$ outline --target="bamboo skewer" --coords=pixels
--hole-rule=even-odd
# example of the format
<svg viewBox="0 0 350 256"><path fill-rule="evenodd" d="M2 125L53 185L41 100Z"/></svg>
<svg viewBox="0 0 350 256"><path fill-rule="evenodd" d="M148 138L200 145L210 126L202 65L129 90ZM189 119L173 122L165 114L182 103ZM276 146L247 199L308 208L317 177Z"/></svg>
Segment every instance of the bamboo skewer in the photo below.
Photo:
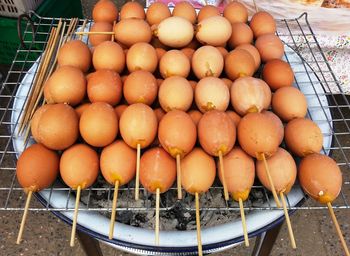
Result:
<svg viewBox="0 0 350 256"><path fill-rule="evenodd" d="M114 42L115 38L115 34L114 32L111 36L111 41ZM112 26L113 30L116 24L116 21L113 22L113 28Z"/></svg>
<svg viewBox="0 0 350 256"><path fill-rule="evenodd" d="M48 78L51 74L53 70L53 66L55 65L56 61L56 55L54 62L50 64L55 49L62 37L61 31L62 25L62 21L60 20L57 27L52 29L47 46L42 57L43 62L39 63L41 64L38 70L33 86L30 96L27 102L24 115L21 124L20 131L24 131L22 130L26 128L24 141L26 144L29 134L30 127L29 123L40 101L44 89L44 85Z"/></svg>
<svg viewBox="0 0 350 256"><path fill-rule="evenodd" d="M113 239L114 230L116 214L117 203L118 195L119 185L119 181L118 179L115 183L114 193L113 196L113 200L111 212L110 226L109 233L109 239Z"/></svg>
<svg viewBox="0 0 350 256"><path fill-rule="evenodd" d="M329 203L328 201L327 205L328 209L335 227L336 229L336 231L340 240L346 256L350 256L350 253L346 243L343 235L336 217L332 206L330 201Z"/></svg>
<svg viewBox="0 0 350 256"><path fill-rule="evenodd" d="M277 206L279 209L281 206L281 204L277 195L274 184L273 183L272 177L271 177L269 168L267 163L266 158L264 153L260 154L262 155L263 160L266 172L268 177L269 183L270 184L272 193Z"/></svg>
<svg viewBox="0 0 350 256"><path fill-rule="evenodd" d="M156 214L155 231L155 243L158 247L159 243L159 213L160 197L160 190L158 187L156 190Z"/></svg>
<svg viewBox="0 0 350 256"><path fill-rule="evenodd" d="M86 26L87 20L88 19L85 19L82 25L82 30L84 31ZM83 36L83 34L79 35L79 40L82 40Z"/></svg>
<svg viewBox="0 0 350 256"><path fill-rule="evenodd" d="M139 179L140 165L141 149L141 145L139 144L137 144L137 157L136 168L136 172L135 189L135 200L139 200Z"/></svg>
<svg viewBox="0 0 350 256"><path fill-rule="evenodd" d="M81 186L78 186L77 189L76 199L75 203L75 207L73 219L71 235L70 246L73 247L74 247L75 241L76 227L77 223L78 211L80 198L81 190Z"/></svg>
<svg viewBox="0 0 350 256"><path fill-rule="evenodd" d="M197 191L195 194L195 199L196 213L196 217L197 235L198 251L198 255L201 256L203 255L202 249L201 232L200 216L199 209L199 196Z"/></svg>
<svg viewBox="0 0 350 256"><path fill-rule="evenodd" d="M223 157L221 149L219 152L219 162L222 179L222 182L224 190L224 197L227 202L229 200L229 196L226 183L224 168L223 161Z"/></svg>
<svg viewBox="0 0 350 256"><path fill-rule="evenodd" d="M256 14L258 11L259 11L255 0L253 0L253 2Z"/></svg>
<svg viewBox="0 0 350 256"><path fill-rule="evenodd" d="M244 211L243 202L241 198L239 198L239 204L241 217L243 230L245 245L247 247L249 247L249 241L247 229L245 215Z"/></svg>
<svg viewBox="0 0 350 256"><path fill-rule="evenodd" d="M27 197L26 202L22 219L20 226L19 232L17 238L16 244L20 244L22 237L26 220L28 212L28 210L30 203L33 191L29 191Z"/></svg>
<svg viewBox="0 0 350 256"><path fill-rule="evenodd" d="M42 71L43 67L44 67L46 58L49 53L49 49L51 46L53 39L55 35L56 28L53 28L50 33L50 35L45 49L42 56L41 56L36 76L35 77L33 82L33 86L30 91L27 101L27 102L24 108L24 113L21 118L19 127L18 134L22 133L25 126L28 121L28 112L30 111L32 103L32 99L36 96L34 96L36 91L37 85L39 84Z"/></svg>
<svg viewBox="0 0 350 256"><path fill-rule="evenodd" d="M286 220L288 231L292 248L295 249L296 249L296 244L294 235L291 224L285 200L283 191L281 191L280 194L281 199L283 206L284 213Z"/></svg>
<svg viewBox="0 0 350 256"><path fill-rule="evenodd" d="M182 199L182 193L181 176L181 171L180 154L178 154L177 156L176 154L176 158L177 174L177 185L178 199Z"/></svg>

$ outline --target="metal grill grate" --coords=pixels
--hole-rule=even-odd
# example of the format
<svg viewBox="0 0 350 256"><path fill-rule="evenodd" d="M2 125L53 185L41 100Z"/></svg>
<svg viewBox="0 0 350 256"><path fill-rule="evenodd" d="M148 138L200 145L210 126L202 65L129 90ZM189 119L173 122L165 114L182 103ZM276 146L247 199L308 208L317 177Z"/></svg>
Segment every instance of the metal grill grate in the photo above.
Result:
<svg viewBox="0 0 350 256"><path fill-rule="evenodd" d="M314 90L305 97L315 96L320 103L325 96L328 101L328 106L310 105L309 111L319 108L326 116L326 120L313 120L325 122L331 132L323 135L332 137L332 146L322 149L330 153L338 163L342 170L344 183L342 193L334 203L334 208L343 209L350 209L350 175L348 158L350 150L350 105L348 99L343 93L325 57L307 20L307 15L303 14L297 19L282 20L278 21L278 35L288 46L289 51L293 50L301 56L299 61L289 60L287 55L285 56L292 66L296 65L300 67L295 74L304 74L305 80L296 80L297 87L302 88L310 85ZM23 210L24 204L24 192L17 182L15 175L16 163L16 156L22 152L16 152L11 141L18 138L17 134L11 132L18 126L18 120L12 123L11 118L12 112L22 112L24 108L14 108L14 99L19 98L16 94L22 80L41 53L47 42L50 29L58 24L59 19L40 17L33 13L34 25L34 41L29 40L32 32L29 22L24 32L24 42L28 49L20 46L5 81L2 85L0 91L0 210ZM113 190L100 176L98 182L88 189L82 192L82 201L86 205L78 210L82 211L97 211L107 214L111 210ZM135 203L133 199L134 185L132 181L127 186L120 188L120 194L118 204L118 212L125 211L154 211L155 198L141 188L139 202ZM42 208L30 208L30 210L45 211L62 211L73 210L72 203L70 196L74 192L57 181L52 187L43 191L49 194L47 201ZM207 194L202 195L201 206L201 211L214 211L218 212L239 211L238 203L224 201L222 195L222 188L217 181ZM244 204L245 211L275 209L270 198L270 192L256 182L252 189L250 197ZM176 201L176 188L172 188L168 193L161 195L161 211L168 211L180 207L194 212L193 196L186 194L181 202ZM61 191L67 195L66 207L58 208L52 207L51 195L56 191ZM309 200L304 196L304 203L297 206L292 206L288 203L289 209L326 209L326 207ZM330 92L330 87L338 89L339 93L335 95ZM311 77L313 73L319 80L315 82ZM77 27L81 26L85 20L79 20ZM321 86L322 91L317 91L315 86ZM331 119L326 113L331 112ZM68 23L70 19L62 19ZM84 37L85 43L88 38ZM298 188L298 183L294 186Z"/></svg>

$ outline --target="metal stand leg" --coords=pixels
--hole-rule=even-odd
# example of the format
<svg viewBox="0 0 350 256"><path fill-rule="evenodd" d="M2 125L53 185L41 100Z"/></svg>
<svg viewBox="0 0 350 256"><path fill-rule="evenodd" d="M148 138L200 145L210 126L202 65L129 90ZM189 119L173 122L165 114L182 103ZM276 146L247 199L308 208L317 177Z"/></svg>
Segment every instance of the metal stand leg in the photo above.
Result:
<svg viewBox="0 0 350 256"><path fill-rule="evenodd" d="M283 222L282 223L278 225L266 232L256 238L256 240L253 251L252 256L266 256L270 255L272 249L282 226Z"/></svg>
<svg viewBox="0 0 350 256"><path fill-rule="evenodd" d="M82 247L87 256L103 256L99 243L97 240L91 237L84 233L77 230L77 236Z"/></svg>

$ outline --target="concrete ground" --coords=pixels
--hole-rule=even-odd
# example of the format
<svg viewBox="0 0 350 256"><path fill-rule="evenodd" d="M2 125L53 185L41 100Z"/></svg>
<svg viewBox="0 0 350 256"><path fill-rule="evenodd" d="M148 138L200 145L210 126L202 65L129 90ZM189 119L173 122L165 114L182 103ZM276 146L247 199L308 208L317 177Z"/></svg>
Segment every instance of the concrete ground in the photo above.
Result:
<svg viewBox="0 0 350 256"><path fill-rule="evenodd" d="M44 211L29 213L23 237L23 241L20 245L16 245L15 243L20 222L22 216L22 212L18 212L0 211L0 255L6 256L21 255L39 256L58 255L72 255L81 256L85 255L78 241L76 241L76 245L73 249L69 246L69 242L71 227L61 221L52 214ZM331 256L344 255L343 251L330 218L328 212L324 210L310 211L300 210L291 216L291 219L298 249L294 250L290 247L287 229L284 223L271 254L273 256L296 255L319 256ZM335 211L348 245L350 245L350 209L345 210ZM241 246L216 254L221 256L248 255L252 252L255 239L251 239L251 246L248 248ZM101 248L105 256L131 255L114 249L101 243ZM85 14L91 13L91 8L93 5L93 0L86 1L82 0ZM40 205L34 198L31 205L34 207L40 207ZM0 184L3 179L5 172L0 171ZM347 198L350 198L350 192L348 188L345 192ZM118 1L119 6L121 1Z"/></svg>

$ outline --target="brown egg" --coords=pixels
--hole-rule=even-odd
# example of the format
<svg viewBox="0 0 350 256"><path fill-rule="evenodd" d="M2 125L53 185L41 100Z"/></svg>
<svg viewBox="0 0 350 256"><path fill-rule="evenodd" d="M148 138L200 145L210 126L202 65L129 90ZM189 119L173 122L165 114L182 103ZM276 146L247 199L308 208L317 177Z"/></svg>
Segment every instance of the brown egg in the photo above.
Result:
<svg viewBox="0 0 350 256"><path fill-rule="evenodd" d="M111 23L107 22L95 22L91 27L90 32L111 32L113 31L113 27ZM89 42L90 42L92 46L96 46L101 43L105 41L111 41L111 35L105 34L92 34L90 35L89 36Z"/></svg>
<svg viewBox="0 0 350 256"><path fill-rule="evenodd" d="M92 103L84 103L80 105L75 108L76 113L78 117L79 120L82 114L91 104Z"/></svg>
<svg viewBox="0 0 350 256"><path fill-rule="evenodd" d="M151 25L158 24L163 20L171 16L171 13L167 5L161 2L153 2L148 8L146 14L146 18L147 22Z"/></svg>
<svg viewBox="0 0 350 256"><path fill-rule="evenodd" d="M192 110L188 112L188 113L192 119L192 120L196 126L197 126L199 122L203 115L200 111L196 110Z"/></svg>
<svg viewBox="0 0 350 256"><path fill-rule="evenodd" d="M156 115L158 123L160 122L166 113L162 108L158 108L154 109L154 112Z"/></svg>
<svg viewBox="0 0 350 256"><path fill-rule="evenodd" d="M274 59L281 59L284 53L284 45L277 35L270 34L260 36L257 40L256 39L255 46L258 50L260 54L262 62L267 62Z"/></svg>
<svg viewBox="0 0 350 256"><path fill-rule="evenodd" d="M187 192L192 194L205 192L209 190L213 183L216 175L216 168L214 159L200 148L194 148L181 162L181 180L182 186Z"/></svg>
<svg viewBox="0 0 350 256"><path fill-rule="evenodd" d="M270 86L271 90L275 91L276 90L282 87L289 87L293 85L294 79L294 73L290 65L286 62L282 60L276 59L275 59L268 61L264 66L262 76L263 80Z"/></svg>
<svg viewBox="0 0 350 256"><path fill-rule="evenodd" d="M159 62L162 57L166 52L167 51L161 48L157 48L155 49L157 57L157 61Z"/></svg>
<svg viewBox="0 0 350 256"><path fill-rule="evenodd" d="M113 185L118 181L120 186L128 183L134 178L135 174L136 159L137 155L135 150L129 147L125 142L121 140L117 140L104 148L101 153L100 162L101 173L107 182Z"/></svg>
<svg viewBox="0 0 350 256"><path fill-rule="evenodd" d="M117 7L114 3L113 1L107 0L101 0L103 1L98 1L95 5L92 11L92 16L94 21L97 22L107 22L111 24L118 19L118 11Z"/></svg>
<svg viewBox="0 0 350 256"><path fill-rule="evenodd" d="M93 65L96 70L105 69L110 69L115 71L120 74L123 70L125 66L125 55L123 50L119 44L114 42L109 41L105 41L97 46L95 48L93 56Z"/></svg>
<svg viewBox="0 0 350 256"><path fill-rule="evenodd" d="M153 74L147 71L141 70L130 73L124 83L123 90L124 97L129 104L139 103L143 103L149 105L153 103L157 95L158 91L158 87L156 79Z"/></svg>
<svg viewBox="0 0 350 256"><path fill-rule="evenodd" d="M237 1L231 1L230 3L226 5L225 10L224 8L223 16L231 22L231 23L240 22L246 23L248 20L248 11L246 7L241 3Z"/></svg>
<svg viewBox="0 0 350 256"><path fill-rule="evenodd" d="M229 52L225 49L227 48L221 47L216 47L220 52L222 55L224 59L228 53Z"/></svg>
<svg viewBox="0 0 350 256"><path fill-rule="evenodd" d="M197 40L203 44L206 44L214 46L221 46L227 42L230 38L232 33L232 28L230 22L225 18L221 16L215 16L208 18L198 23L196 36Z"/></svg>
<svg viewBox="0 0 350 256"><path fill-rule="evenodd" d="M176 158L178 154L182 158L190 152L193 148L196 142L197 137L197 133L196 126L189 115L185 112L177 110L174 110L169 112L164 116L159 124L158 133L158 138L162 146L171 156Z"/></svg>
<svg viewBox="0 0 350 256"><path fill-rule="evenodd" d="M236 128L237 128L241 119L241 115L240 117L236 112L232 111L226 111L226 113L231 119L234 123Z"/></svg>
<svg viewBox="0 0 350 256"><path fill-rule="evenodd" d="M55 103L65 103L69 104L73 106L79 104L83 99L85 95L86 91L86 80L81 70L77 68L70 66L64 66L57 69L49 78L44 85L44 95L46 102L50 104Z"/></svg>
<svg viewBox="0 0 350 256"><path fill-rule="evenodd" d="M124 104L123 105L119 105L114 108L115 111L117 116L118 120L120 120L121 116L126 108L129 106Z"/></svg>
<svg viewBox="0 0 350 256"><path fill-rule="evenodd" d="M194 93L197 83L196 81L189 81L190 84L193 90Z"/></svg>
<svg viewBox="0 0 350 256"><path fill-rule="evenodd" d="M66 66L72 66L77 68L83 71L83 72L87 72L91 64L91 54L90 50L86 44L79 40L72 40L67 42L59 49L57 57L57 62L59 67Z"/></svg>
<svg viewBox="0 0 350 256"><path fill-rule="evenodd" d="M140 3L132 1L130 2L126 2L122 7L120 13L120 18L121 20L131 18L145 19L145 12L143 7Z"/></svg>
<svg viewBox="0 0 350 256"><path fill-rule="evenodd" d="M147 22L142 19L132 18L128 18L120 21L115 25L114 30L116 36L116 40L128 47L130 47L134 44L140 42L144 42L149 43L151 40L152 36L152 32L150 27Z"/></svg>
<svg viewBox="0 0 350 256"><path fill-rule="evenodd" d="M258 11L260 12L257 12L253 15L249 25L250 25L256 39L262 35L269 34L275 34L276 30L276 23L273 17L268 12L262 11Z"/></svg>
<svg viewBox="0 0 350 256"><path fill-rule="evenodd" d="M262 159L262 153L267 158L273 155L277 150L281 142L280 140L283 133L283 125L281 121L279 123L274 119L272 115L268 115L265 113L249 113L243 117L239 123L237 132L238 140L243 150L251 156L256 158L260 160Z"/></svg>
<svg viewBox="0 0 350 256"><path fill-rule="evenodd" d="M303 93L296 88L292 87L284 87L277 90L274 94L272 98L272 109L283 121L288 122L295 118L302 118L306 116L307 110L307 101Z"/></svg>
<svg viewBox="0 0 350 256"><path fill-rule="evenodd" d="M180 17L184 18L193 24L196 22L197 15L195 10L191 3L190 3L186 1L184 1L176 3L172 13L173 16Z"/></svg>
<svg viewBox="0 0 350 256"><path fill-rule="evenodd" d="M242 49L247 51L251 54L254 59L255 65L255 70L256 70L260 67L261 61L260 55L259 52L253 45L249 44L241 44L236 47L236 49Z"/></svg>
<svg viewBox="0 0 350 256"><path fill-rule="evenodd" d="M205 19L214 16L220 16L220 12L218 8L216 6L210 5L204 5L200 10L198 14L198 22L200 22Z"/></svg>
<svg viewBox="0 0 350 256"><path fill-rule="evenodd" d="M98 175L99 171L99 159L97 154L92 148L87 145L81 144L76 144L64 151L61 157L60 164L60 173L62 178L66 185L67 185L73 189L77 189L79 186L83 189L90 187L95 181Z"/></svg>
<svg viewBox="0 0 350 256"><path fill-rule="evenodd" d="M140 103L136 103L131 105L126 108L122 115L120 119L120 132L123 139L130 147L136 148L139 143L142 148L149 146L153 141L156 136L158 123L157 118L153 110L148 106L144 104Z"/></svg>
<svg viewBox="0 0 350 256"><path fill-rule="evenodd" d="M166 78L163 82L159 89L159 94L158 96L161 107L167 112L175 109L180 110L187 111L191 107L193 99L193 90L189 82L185 78L178 76L171 76L173 77Z"/></svg>
<svg viewBox="0 0 350 256"><path fill-rule="evenodd" d="M87 92L89 100L93 103L96 102L105 102L113 106L114 105L118 104L122 96L122 83L119 74L112 70L105 70L101 69L103 70L98 70L91 75L88 81Z"/></svg>
<svg viewBox="0 0 350 256"><path fill-rule="evenodd" d="M190 62L192 61L193 53L194 55L195 50L191 48L184 48L180 50L186 55Z"/></svg>
<svg viewBox="0 0 350 256"><path fill-rule="evenodd" d="M288 194L295 182L297 174L297 168L294 160L292 156L286 150L282 148L278 148L275 154L268 159L267 160L267 164L269 168L269 172L275 189L277 193L283 192L284 194ZM256 166L256 170L257 176L264 187L271 191L271 186L268 177L266 169L263 161L257 161Z"/></svg>
<svg viewBox="0 0 350 256"><path fill-rule="evenodd" d="M189 74L191 65L189 60L184 53L179 50L171 50L167 52L166 52L160 60L159 65L159 70L163 78L166 78L172 76L178 76L187 77Z"/></svg>
<svg viewBox="0 0 350 256"><path fill-rule="evenodd" d="M280 118L275 114L273 112L264 110L264 111L260 112L263 113L265 115L269 116L271 122L274 122L277 127L281 127L280 126L282 122ZM279 143L280 144L281 144L284 138L284 129L277 129L276 131L276 135L278 139Z"/></svg>
<svg viewBox="0 0 350 256"><path fill-rule="evenodd" d="M129 72L132 72L138 70L143 70L148 71L152 73L156 70L158 63L158 59L156 51L150 44L141 42L142 43L137 43L130 47L130 49L129 49L126 57L126 61Z"/></svg>
<svg viewBox="0 0 350 256"><path fill-rule="evenodd" d="M232 25L232 33L230 38L228 42L228 45L232 48L234 48L242 44L250 44L253 40L253 33L249 26L245 23L241 22L237 22L230 25Z"/></svg>
<svg viewBox="0 0 350 256"><path fill-rule="evenodd" d="M226 78L221 78L221 80L225 83L229 90L230 90L233 83L230 79Z"/></svg>
<svg viewBox="0 0 350 256"><path fill-rule="evenodd" d="M54 182L57 177L59 169L59 158L56 152L49 149L45 147L41 144L34 144L29 147L25 149L18 159L16 169L16 175L19 183L23 188L25 192L31 191L36 192L48 187Z"/></svg>
<svg viewBox="0 0 350 256"><path fill-rule="evenodd" d="M245 50L241 49L236 49L228 53L225 59L225 72L229 79L234 80L235 80L240 77L245 76L251 76L254 74L255 70L255 63L254 59L250 53Z"/></svg>
<svg viewBox="0 0 350 256"><path fill-rule="evenodd" d="M198 108L202 113L215 109L217 110L224 111L226 110L229 104L230 98L230 94L228 89L225 83L221 79L214 77L207 77L200 80L196 86L195 91L195 101Z"/></svg>
<svg viewBox="0 0 350 256"><path fill-rule="evenodd" d="M336 162L331 158L325 155L314 153L307 156L302 159L299 165L298 172L298 176L300 184L304 191L310 196L320 203L325 204L331 202L337 198L341 190L342 182L342 174L340 169Z"/></svg>
<svg viewBox="0 0 350 256"><path fill-rule="evenodd" d="M102 102L97 102L91 104L83 113L80 119L79 126L81 135L86 142L92 146L99 147L103 147L113 142L116 137L118 133L118 120L114 110L109 104Z"/></svg>
<svg viewBox="0 0 350 256"><path fill-rule="evenodd" d="M224 155L228 153L233 147L236 140L236 128L230 117L226 113L221 111L214 110L205 113L200 120L198 126L198 135L199 141L203 149L209 154L215 156L219 156L220 152Z"/></svg>
<svg viewBox="0 0 350 256"><path fill-rule="evenodd" d="M166 192L172 186L175 181L176 177L176 165L175 161L163 148L156 147L146 151L142 156L140 162L140 182L148 192L152 193L156 193L157 189L159 189L161 193Z"/></svg>
<svg viewBox="0 0 350 256"><path fill-rule="evenodd" d="M190 44L193 38L194 34L194 30L193 26L189 21L184 18L180 17L169 17L160 22L157 29L154 33L159 38L160 42L167 46L175 48L179 48L184 47L189 44Z"/></svg>
<svg viewBox="0 0 350 256"><path fill-rule="evenodd" d="M45 105L38 109L34 114L31 124L31 129L34 139L38 142L51 149L58 150L62 150L72 145L77 139L79 134L78 123L78 116L73 108L66 104L58 103L60 104L55 104Z"/></svg>
<svg viewBox="0 0 350 256"><path fill-rule="evenodd" d="M192 60L192 69L198 79L201 79L205 77L210 76L219 77L221 74L223 70L224 64L224 59L222 55L218 49L212 46L202 46L194 52Z"/></svg>
<svg viewBox="0 0 350 256"><path fill-rule="evenodd" d="M246 154L239 146L235 146L230 152L223 157L223 164L225 172L225 179L228 192L232 195L233 199L237 201L240 199L244 201L247 200L253 184L255 177L255 166L253 158ZM223 182L222 173L218 171L218 175L221 182Z"/></svg>
<svg viewBox="0 0 350 256"><path fill-rule="evenodd" d="M235 111L239 114L243 116L248 113L255 112L260 112L265 109L265 110L269 108L271 101L271 92L269 86L262 80L257 78L251 77L243 77L235 80L232 85L230 90L231 98L231 103Z"/></svg>
<svg viewBox="0 0 350 256"><path fill-rule="evenodd" d="M318 153L321 151L323 144L323 137L322 132L316 123L315 123L309 119L303 118L297 118L292 120L286 125L285 130L285 141L288 148L292 153L300 157L304 157L309 154L314 153Z"/></svg>

